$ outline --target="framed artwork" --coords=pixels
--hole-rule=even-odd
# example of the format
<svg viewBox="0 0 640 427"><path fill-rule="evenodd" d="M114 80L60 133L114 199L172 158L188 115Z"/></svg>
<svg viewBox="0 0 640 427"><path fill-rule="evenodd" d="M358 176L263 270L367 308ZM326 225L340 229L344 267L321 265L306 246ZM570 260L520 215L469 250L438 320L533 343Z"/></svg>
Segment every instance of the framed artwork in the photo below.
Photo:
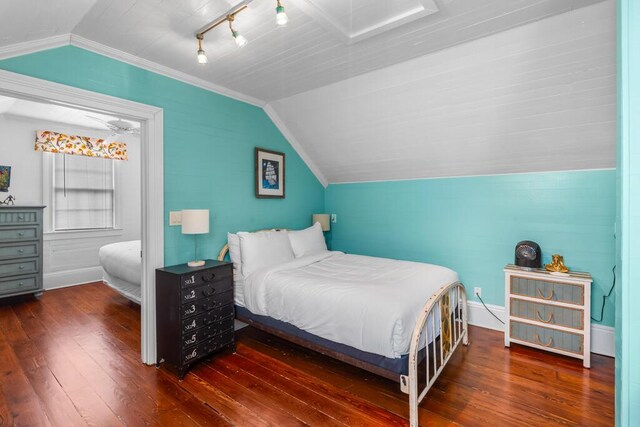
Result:
<svg viewBox="0 0 640 427"><path fill-rule="evenodd" d="M256 147L255 152L255 193L257 198L285 198L285 154L280 152L276 152Z"/></svg>
<svg viewBox="0 0 640 427"><path fill-rule="evenodd" d="M10 184L11 172L11 167L9 166L0 166L0 192L8 192Z"/></svg>

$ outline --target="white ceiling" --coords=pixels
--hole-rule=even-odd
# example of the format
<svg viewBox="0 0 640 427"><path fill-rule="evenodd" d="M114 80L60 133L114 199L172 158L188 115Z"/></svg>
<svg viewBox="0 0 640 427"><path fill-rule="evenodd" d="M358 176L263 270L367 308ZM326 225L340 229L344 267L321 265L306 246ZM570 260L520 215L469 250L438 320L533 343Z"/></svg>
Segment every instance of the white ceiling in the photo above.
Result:
<svg viewBox="0 0 640 427"><path fill-rule="evenodd" d="M236 19L236 28L249 39L250 43L242 49L236 48L224 24L207 34L203 45L211 61L207 65L196 64L194 32L232 7L240 0L5 0L0 3L0 16L5 17L0 28L0 47L41 38L70 33L157 63L267 102L330 84L524 24L595 3L601 0L299 0L282 0L291 19L288 26L279 29L275 23L275 0L255 0Z"/></svg>
<svg viewBox="0 0 640 427"><path fill-rule="evenodd" d="M121 120L120 118L111 115L95 112L89 112L77 108L38 102L22 99L18 99L0 95L0 115L6 114L14 116L33 118L53 122L98 130L109 131L108 127L98 121L90 117L95 117L104 121ZM140 123L127 121L135 128L139 128Z"/></svg>

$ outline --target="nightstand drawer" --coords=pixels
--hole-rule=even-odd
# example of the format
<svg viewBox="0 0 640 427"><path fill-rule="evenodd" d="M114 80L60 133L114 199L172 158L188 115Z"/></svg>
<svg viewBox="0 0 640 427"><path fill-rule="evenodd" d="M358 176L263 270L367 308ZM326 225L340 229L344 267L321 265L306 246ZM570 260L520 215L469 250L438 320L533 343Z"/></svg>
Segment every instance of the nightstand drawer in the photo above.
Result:
<svg viewBox="0 0 640 427"><path fill-rule="evenodd" d="M576 354L583 354L583 335L557 330L550 328L522 323L512 320L510 323L510 335L512 340L517 341L521 341L550 349Z"/></svg>
<svg viewBox="0 0 640 427"><path fill-rule="evenodd" d="M182 318L186 319L210 310L214 311L220 310L223 305L227 305L229 303L232 295L222 294L216 297L211 297L203 300L199 300L192 303L182 304ZM233 313L233 307L231 306L230 312Z"/></svg>
<svg viewBox="0 0 640 427"><path fill-rule="evenodd" d="M578 305L584 305L584 288L582 285L557 282L552 281L513 276L511 279L511 294L539 299L540 301L560 302Z"/></svg>
<svg viewBox="0 0 640 427"><path fill-rule="evenodd" d="M233 327L234 325L233 313L225 319L214 322L191 333L184 335L182 339L184 348L193 346L216 335Z"/></svg>
<svg viewBox="0 0 640 427"><path fill-rule="evenodd" d="M39 258L34 258L32 259L17 260L5 261L0 261L0 277L4 277L20 275L30 274L39 272Z"/></svg>
<svg viewBox="0 0 640 427"><path fill-rule="evenodd" d="M39 285L38 281L37 276L30 276L26 277L22 277L6 279L0 279L0 294L19 293L25 291L35 290L39 289Z"/></svg>
<svg viewBox="0 0 640 427"><path fill-rule="evenodd" d="M31 227L9 228L0 228L0 242L15 242L37 240L40 238L39 226L29 226Z"/></svg>
<svg viewBox="0 0 640 427"><path fill-rule="evenodd" d="M194 288L186 289L181 291L182 301L184 303L190 303L199 299L211 297L230 291L232 294L233 282L229 279L224 279Z"/></svg>
<svg viewBox="0 0 640 427"><path fill-rule="evenodd" d="M181 276L181 286L184 288L188 288L200 285L205 284L223 279L232 277L232 268L220 268L216 269L212 269L187 275Z"/></svg>
<svg viewBox="0 0 640 427"><path fill-rule="evenodd" d="M222 318L221 311L216 310L212 310L193 317L189 318L183 320L181 330L182 334L189 334L198 329L205 326L209 325L214 322L218 321ZM222 303L215 302L220 305L221 307ZM231 307L231 311L233 314L233 307ZM225 304L229 304L228 300ZM224 311L228 311L228 307L227 309Z"/></svg>
<svg viewBox="0 0 640 427"><path fill-rule="evenodd" d="M584 313L582 309L577 309L518 299L519 298L511 298L510 309L511 316L547 324L551 326L555 325L580 330L584 329L583 321Z"/></svg>
<svg viewBox="0 0 640 427"><path fill-rule="evenodd" d="M28 210L24 211L13 208L5 211L0 212L0 226L15 225L33 224L38 223L38 211Z"/></svg>
<svg viewBox="0 0 640 427"><path fill-rule="evenodd" d="M0 260L7 259L11 259L31 257L37 257L39 254L39 242L32 242L30 243L26 243L8 244L0 246Z"/></svg>
<svg viewBox="0 0 640 427"><path fill-rule="evenodd" d="M189 364L210 354L211 352L219 350L233 343L234 330L233 327L212 338L198 345L185 349L182 354L182 364Z"/></svg>

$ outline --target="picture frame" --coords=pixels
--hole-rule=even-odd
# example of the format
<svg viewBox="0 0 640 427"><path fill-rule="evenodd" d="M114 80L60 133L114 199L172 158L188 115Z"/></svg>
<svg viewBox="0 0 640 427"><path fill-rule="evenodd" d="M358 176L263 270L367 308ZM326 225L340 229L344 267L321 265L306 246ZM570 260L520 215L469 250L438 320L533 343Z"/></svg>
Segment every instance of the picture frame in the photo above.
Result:
<svg viewBox="0 0 640 427"><path fill-rule="evenodd" d="M256 198L285 198L285 153L273 151L257 147L255 149L255 194Z"/></svg>
<svg viewBox="0 0 640 427"><path fill-rule="evenodd" d="M11 167L9 166L0 166L0 192L7 192L9 191L11 175Z"/></svg>

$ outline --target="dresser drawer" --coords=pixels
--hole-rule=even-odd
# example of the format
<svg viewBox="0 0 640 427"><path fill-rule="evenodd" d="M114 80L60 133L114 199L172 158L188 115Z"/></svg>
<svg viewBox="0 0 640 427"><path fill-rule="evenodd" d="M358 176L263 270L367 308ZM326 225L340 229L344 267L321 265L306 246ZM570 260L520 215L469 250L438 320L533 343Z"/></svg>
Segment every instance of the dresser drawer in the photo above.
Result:
<svg viewBox="0 0 640 427"><path fill-rule="evenodd" d="M39 242L31 242L29 243L20 243L8 244L0 245L0 260L33 257L39 257Z"/></svg>
<svg viewBox="0 0 640 427"><path fill-rule="evenodd" d="M31 259L14 260L8 261L0 261L0 278L3 277L21 275L30 274L39 272L39 258L33 258Z"/></svg>
<svg viewBox="0 0 640 427"><path fill-rule="evenodd" d="M561 302L566 303L580 305L584 305L584 289L582 285L556 282L549 280L541 280L514 276L511 279L511 294L530 297L545 301Z"/></svg>
<svg viewBox="0 0 640 427"><path fill-rule="evenodd" d="M553 329L540 326L532 325L512 320L510 322L510 335L512 340L517 340L548 348L576 354L583 354L583 335Z"/></svg>
<svg viewBox="0 0 640 427"><path fill-rule="evenodd" d="M28 227L22 227L18 228L8 227L0 227L0 242L15 242L37 240L40 238L40 233L39 226L32 226Z"/></svg>
<svg viewBox="0 0 640 427"><path fill-rule="evenodd" d="M232 314L226 318L212 323L191 333L182 336L182 343L184 348L193 346L216 335L233 327L234 323L233 315Z"/></svg>
<svg viewBox="0 0 640 427"><path fill-rule="evenodd" d="M233 313L233 306L229 303L232 301L217 301L213 302L219 309L213 310L182 320L181 329L182 334L188 334L200 328L208 325L222 318L222 313L230 311ZM225 307L221 306L225 305Z"/></svg>
<svg viewBox="0 0 640 427"><path fill-rule="evenodd" d="M211 269L200 272L195 273L181 276L181 286L184 288L188 288L193 287L228 278L232 278L232 268L230 267L228 268L223 268Z"/></svg>
<svg viewBox="0 0 640 427"><path fill-rule="evenodd" d="M231 295L228 295L229 292L223 293L216 296L198 300L191 303L183 304L182 307L182 318L184 319L189 318L207 311L214 309L220 309L222 305L227 305L230 301Z"/></svg>
<svg viewBox="0 0 640 427"><path fill-rule="evenodd" d="M578 330L584 330L584 314L583 310L530 301L511 298L510 307L510 312L511 316L530 320L540 322L551 325L561 326Z"/></svg>
<svg viewBox="0 0 640 427"><path fill-rule="evenodd" d="M182 357L182 364L188 364L200 359L208 355L212 352L223 348L226 346L233 344L234 330L232 327L210 339L199 344L183 350Z"/></svg>
<svg viewBox="0 0 640 427"><path fill-rule="evenodd" d="M25 292L27 291L39 289L39 285L37 276L27 276L29 277L7 278L0 279L0 295L5 294Z"/></svg>
<svg viewBox="0 0 640 427"><path fill-rule="evenodd" d="M7 210L0 211L0 226L15 225L19 225L34 224L38 223L38 211L27 210L9 209Z"/></svg>
<svg viewBox="0 0 640 427"><path fill-rule="evenodd" d="M190 303L199 299L211 297L226 292L233 290L233 283L231 279L227 278L193 288L188 288L181 291L181 299L183 303Z"/></svg>

